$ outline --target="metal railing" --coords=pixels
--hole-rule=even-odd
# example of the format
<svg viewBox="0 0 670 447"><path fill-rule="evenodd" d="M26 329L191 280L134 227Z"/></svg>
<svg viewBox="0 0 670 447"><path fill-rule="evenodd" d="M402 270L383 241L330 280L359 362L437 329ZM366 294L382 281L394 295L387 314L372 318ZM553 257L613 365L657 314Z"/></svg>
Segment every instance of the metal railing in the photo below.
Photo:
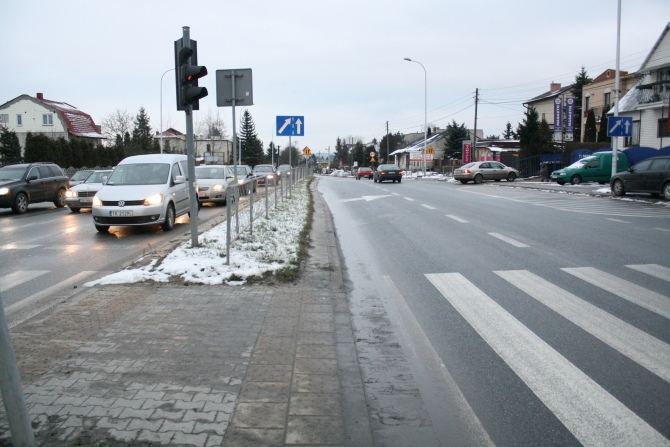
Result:
<svg viewBox="0 0 670 447"><path fill-rule="evenodd" d="M292 199L292 192L299 184L307 179L310 173L306 167L301 167L281 172L274 176L272 184L266 179L263 186L258 186L256 178L247 179L242 184L229 185L227 189L226 210L226 265L230 265L230 255L232 242L247 230L253 235L253 224L256 219L264 217L268 220L270 208L277 208L279 203ZM240 197L248 193L250 199L242 205Z"/></svg>

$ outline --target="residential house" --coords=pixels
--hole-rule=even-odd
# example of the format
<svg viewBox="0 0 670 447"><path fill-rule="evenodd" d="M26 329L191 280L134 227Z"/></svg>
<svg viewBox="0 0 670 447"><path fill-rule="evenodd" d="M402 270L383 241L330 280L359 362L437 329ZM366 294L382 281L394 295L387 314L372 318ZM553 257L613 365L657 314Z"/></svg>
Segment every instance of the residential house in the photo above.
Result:
<svg viewBox="0 0 670 447"><path fill-rule="evenodd" d="M618 112L619 116L633 117L633 135L629 138L625 138L624 147L635 146L649 147L661 149L666 146L670 146L668 111L670 104L670 23L668 23L636 74L639 78L637 84L622 97L618 105ZM614 114L612 109L609 114Z"/></svg>
<svg viewBox="0 0 670 447"><path fill-rule="evenodd" d="M596 120L596 126L599 130L603 110L607 113L614 105L616 92L615 87L615 83L616 73L615 69L607 69L593 80L592 82L583 86L582 103L582 130L581 141L584 142L584 131L589 110L593 110ZM624 71L619 71L619 96L621 97L632 88L638 80L637 76Z"/></svg>
<svg viewBox="0 0 670 447"><path fill-rule="evenodd" d="M39 93L34 97L25 94L0 105L0 125L16 133L21 147L21 155L23 156L26 138L28 133L43 134L55 139L61 137L68 141L79 139L90 141L96 145L101 145L105 138L101 133L100 126L96 125L91 116L79 110L75 107L67 103L44 99L43 93Z"/></svg>
<svg viewBox="0 0 670 447"><path fill-rule="evenodd" d="M544 119L552 130L553 138L553 142L561 144L565 142L573 141L573 133L572 118L571 114L566 112L568 103L574 107L574 97L571 92L572 86L562 87L560 83L555 83L551 82L549 91L533 98L522 104L528 108L533 107L538 114L540 122Z"/></svg>
<svg viewBox="0 0 670 447"><path fill-rule="evenodd" d="M211 137L207 138L194 136L194 146L195 158L202 159L205 164L232 164L232 142L223 138ZM162 146L164 152L187 154L186 139L186 135L176 129L170 128L160 133L157 131L153 138L159 141Z"/></svg>

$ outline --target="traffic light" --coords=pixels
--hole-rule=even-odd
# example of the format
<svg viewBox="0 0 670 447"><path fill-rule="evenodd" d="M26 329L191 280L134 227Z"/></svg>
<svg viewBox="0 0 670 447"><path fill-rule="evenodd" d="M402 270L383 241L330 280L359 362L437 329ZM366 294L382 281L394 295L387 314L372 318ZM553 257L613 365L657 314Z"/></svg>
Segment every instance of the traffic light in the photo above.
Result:
<svg viewBox="0 0 670 447"><path fill-rule="evenodd" d="M191 47L184 47L181 40L175 41L175 70L177 101L177 110L185 110L190 104L193 110L199 110L199 100L209 94L206 88L198 86L198 79L207 75L207 71L206 66L197 66L197 45L196 41L190 40Z"/></svg>

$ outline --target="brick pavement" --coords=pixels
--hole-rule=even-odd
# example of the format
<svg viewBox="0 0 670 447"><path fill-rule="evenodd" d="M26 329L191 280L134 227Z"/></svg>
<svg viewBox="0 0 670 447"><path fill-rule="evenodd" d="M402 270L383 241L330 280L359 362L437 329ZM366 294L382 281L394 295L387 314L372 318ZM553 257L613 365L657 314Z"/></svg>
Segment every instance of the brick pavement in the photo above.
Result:
<svg viewBox="0 0 670 447"><path fill-rule="evenodd" d="M372 445L372 438L334 232L328 209L318 194L314 194L315 214L308 257L299 283L290 285L215 286L148 284L102 286L80 292L75 299L14 328L12 334L29 410L39 446L88 445L191 445L195 446ZM10 435L4 409L0 410L0 445L10 443Z"/></svg>

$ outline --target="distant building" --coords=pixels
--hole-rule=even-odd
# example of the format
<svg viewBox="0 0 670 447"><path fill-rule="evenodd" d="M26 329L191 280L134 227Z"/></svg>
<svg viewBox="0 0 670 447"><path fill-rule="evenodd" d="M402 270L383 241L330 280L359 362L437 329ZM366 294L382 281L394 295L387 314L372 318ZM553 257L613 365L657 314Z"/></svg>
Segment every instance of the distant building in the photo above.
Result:
<svg viewBox="0 0 670 447"><path fill-rule="evenodd" d="M554 143L562 143L568 141L573 141L574 132L564 132L563 125L567 116L565 106L569 100L574 100L571 90L572 86L562 87L560 83L551 82L550 86L550 90L523 103L527 108L533 107L538 114L539 121L545 120L552 132Z"/></svg>
<svg viewBox="0 0 670 447"><path fill-rule="evenodd" d="M232 164L232 141L222 138L205 138L194 136L194 142L195 156L201 159L206 164ZM160 133L158 132L152 137L162 145L164 152L185 154L187 153L186 140L186 135L176 129L170 128Z"/></svg>
<svg viewBox="0 0 670 447"><path fill-rule="evenodd" d="M25 94L0 105L0 126L16 133L21 147L21 153L23 157L27 133L42 134L55 139L61 137L68 141L79 139L89 141L96 145L101 145L105 138L101 133L100 126L96 125L91 116L79 110L75 107L67 103L44 99L43 93L37 93L35 98Z"/></svg>

